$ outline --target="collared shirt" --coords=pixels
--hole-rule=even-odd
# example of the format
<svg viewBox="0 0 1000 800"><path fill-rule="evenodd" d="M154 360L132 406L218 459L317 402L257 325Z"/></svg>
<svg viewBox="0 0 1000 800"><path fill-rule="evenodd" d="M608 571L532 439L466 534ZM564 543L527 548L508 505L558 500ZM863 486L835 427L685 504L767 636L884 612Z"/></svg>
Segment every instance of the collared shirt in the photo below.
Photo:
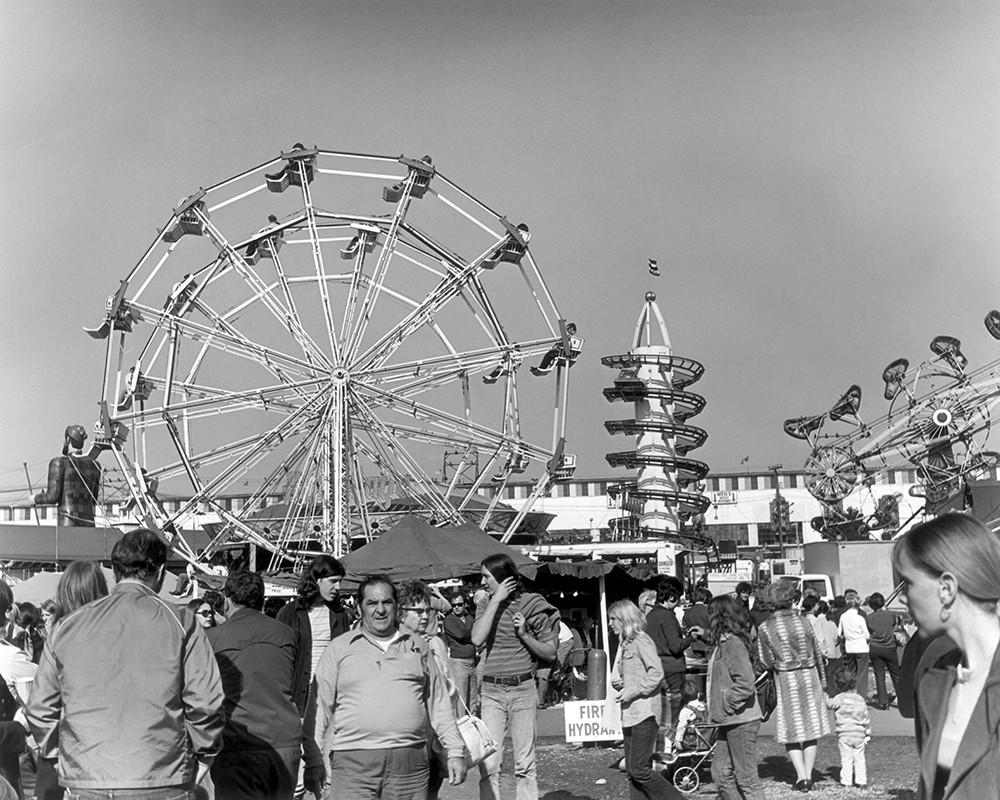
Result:
<svg viewBox="0 0 1000 800"><path fill-rule="evenodd" d="M203 630L189 609L165 603L145 584L124 581L113 588L111 594L77 610L60 621L44 649L27 707L27 718L36 739L45 753L58 746L60 783L71 788L152 788L193 784L197 760L218 753L224 723L222 685L215 657Z"/></svg>
<svg viewBox="0 0 1000 800"><path fill-rule="evenodd" d="M425 744L428 738L428 723L441 741L449 757L461 757L464 753L464 743L457 727L444 680L432 658L427 644L421 637L402 632L385 650L378 641L362 629L340 635L328 646L317 667L315 679L318 699L316 721L317 741L325 741L327 748L334 751L388 749ZM307 727L313 723L307 717Z"/></svg>

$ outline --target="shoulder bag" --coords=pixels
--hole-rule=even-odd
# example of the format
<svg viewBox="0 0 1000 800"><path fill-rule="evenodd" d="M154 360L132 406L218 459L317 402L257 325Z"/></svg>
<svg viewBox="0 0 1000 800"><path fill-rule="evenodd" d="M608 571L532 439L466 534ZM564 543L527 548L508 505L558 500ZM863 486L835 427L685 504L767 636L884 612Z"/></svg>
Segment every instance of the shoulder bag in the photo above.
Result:
<svg viewBox="0 0 1000 800"><path fill-rule="evenodd" d="M483 720L472 714L460 696L461 703L466 713L456 720L459 732L464 740L466 764L470 768L476 766L492 755L497 752L497 745L493 740L488 728Z"/></svg>

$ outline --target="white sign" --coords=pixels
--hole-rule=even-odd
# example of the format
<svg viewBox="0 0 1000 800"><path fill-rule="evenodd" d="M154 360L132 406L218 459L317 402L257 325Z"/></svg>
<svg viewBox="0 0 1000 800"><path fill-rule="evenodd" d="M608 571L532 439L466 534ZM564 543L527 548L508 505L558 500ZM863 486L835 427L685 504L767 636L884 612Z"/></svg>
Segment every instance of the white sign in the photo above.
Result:
<svg viewBox="0 0 1000 800"><path fill-rule="evenodd" d="M565 739L569 742L619 741L623 738L619 715L610 711L612 704L602 700L588 700L586 701L568 701L564 702Z"/></svg>
<svg viewBox="0 0 1000 800"><path fill-rule="evenodd" d="M717 491L712 493L712 502L716 505L720 505L737 504L738 500L738 492L734 490L732 491Z"/></svg>

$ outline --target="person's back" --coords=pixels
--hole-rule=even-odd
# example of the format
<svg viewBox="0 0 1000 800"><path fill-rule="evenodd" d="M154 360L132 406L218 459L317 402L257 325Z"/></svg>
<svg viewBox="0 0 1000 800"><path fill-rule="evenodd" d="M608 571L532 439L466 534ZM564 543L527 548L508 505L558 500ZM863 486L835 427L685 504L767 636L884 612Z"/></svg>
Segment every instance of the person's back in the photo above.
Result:
<svg viewBox="0 0 1000 800"><path fill-rule="evenodd" d="M119 583L109 595L63 619L44 651L31 706L44 699L54 677L59 678L63 709L57 730L62 782L73 787L128 787L184 784L194 779L194 764L188 757L188 726L180 700L182 691L197 691L206 705L216 710L216 718L197 728L195 746L212 750L222 728L220 676L206 638L186 609L174 609L143 585Z"/></svg>
<svg viewBox="0 0 1000 800"><path fill-rule="evenodd" d="M295 637L290 628L256 610L242 609L237 611L222 625L208 631L208 637L217 656L226 697L225 705L227 722L223 737L223 750L255 750L263 746L278 747L298 746L301 739L301 723L292 694L295 658Z"/></svg>
<svg viewBox="0 0 1000 800"><path fill-rule="evenodd" d="M225 693L225 725L222 750L213 763L211 770L219 800L248 800L253 797L271 800L292 800L298 777L302 742L302 725L294 699L296 655L296 637L291 628L264 615L264 584L260 574L244 571L229 575L223 590L227 622L207 632L218 661Z"/></svg>
<svg viewBox="0 0 1000 800"><path fill-rule="evenodd" d="M161 600L153 589L161 587L167 548L153 533L141 529L127 534L115 546L112 557L119 582L110 593L64 618L53 633L43 653L27 709L28 720L43 753L59 749L60 782L69 789L131 790L137 793L171 787L192 787L217 751L224 721L222 713L222 688L216 661L205 635L187 608L177 608Z"/></svg>

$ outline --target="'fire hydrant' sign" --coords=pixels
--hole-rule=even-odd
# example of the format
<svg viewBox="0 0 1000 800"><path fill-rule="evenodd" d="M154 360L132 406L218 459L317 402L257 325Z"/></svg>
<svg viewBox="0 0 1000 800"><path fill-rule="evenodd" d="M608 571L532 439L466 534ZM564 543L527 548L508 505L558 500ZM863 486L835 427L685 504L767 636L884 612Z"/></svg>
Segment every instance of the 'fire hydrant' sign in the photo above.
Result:
<svg viewBox="0 0 1000 800"><path fill-rule="evenodd" d="M588 701L568 701L564 703L565 738L569 742L617 741L623 738L619 715L617 711L617 704L599 700Z"/></svg>

